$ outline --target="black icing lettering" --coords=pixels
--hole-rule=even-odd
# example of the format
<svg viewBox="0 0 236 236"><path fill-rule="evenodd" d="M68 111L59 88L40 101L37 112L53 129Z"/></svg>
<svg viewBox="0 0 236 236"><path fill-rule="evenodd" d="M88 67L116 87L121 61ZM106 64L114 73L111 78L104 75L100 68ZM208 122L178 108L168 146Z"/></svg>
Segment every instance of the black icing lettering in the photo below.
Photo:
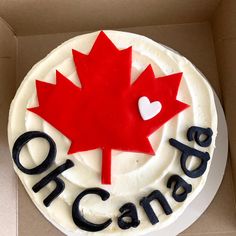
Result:
<svg viewBox="0 0 236 236"><path fill-rule="evenodd" d="M166 215L170 215L172 212L172 210L169 204L166 199L159 190L155 190L147 197L145 197L140 200L140 205L144 208L145 212L149 219L149 220L151 223L153 225L159 222L159 220L152 208L151 204L150 204L153 200L157 200L160 204L160 205L164 211Z"/></svg>
<svg viewBox="0 0 236 236"><path fill-rule="evenodd" d="M207 162L209 161L210 157L208 152L202 152L188 146L172 138L169 141L171 145L178 149L178 150L182 152L180 160L182 169L186 175L192 178L196 178L202 176L204 173L207 167ZM201 163L200 162L199 166L192 170L188 170L188 169L186 166L187 161L190 156L194 156L200 159Z"/></svg>
<svg viewBox="0 0 236 236"><path fill-rule="evenodd" d="M113 220L109 219L105 222L100 224L97 224L87 221L83 216L79 209L80 202L83 197L89 194L94 194L100 196L103 201L106 201L110 196L109 192L106 191L100 188L89 188L91 189L87 189L80 193L75 200L72 207L72 215L74 223L81 229L86 231L93 232L101 231L102 230L109 226L112 222L112 221Z"/></svg>
<svg viewBox="0 0 236 236"><path fill-rule="evenodd" d="M38 131L30 131L23 134L15 141L12 152L12 155L14 162L19 169L26 174L31 175L41 174L42 173L49 168L55 159L56 155L56 145L52 138L48 135L45 133ZM39 165L31 169L28 169L21 165L20 160L20 153L25 144L26 144L34 138L42 138L46 140L49 144L49 151L47 156L43 162Z"/></svg>
<svg viewBox="0 0 236 236"><path fill-rule="evenodd" d="M174 182L174 185L173 189L172 196L175 200L176 201L178 202L182 202L187 198L188 192L189 194L192 190L192 185L187 183L184 179L177 175L173 175L168 179L167 186L168 188L172 188L171 187ZM179 193L179 194L177 193L179 189L180 189L183 188L183 192Z"/></svg>
<svg viewBox="0 0 236 236"><path fill-rule="evenodd" d="M211 144L212 140L213 131L209 128L204 128L196 126L193 126L188 129L187 136L188 140L191 141L195 140L199 146L203 147L207 147ZM205 136L206 137L202 140L201 141L201 136Z"/></svg>
<svg viewBox="0 0 236 236"><path fill-rule="evenodd" d="M122 206L119 210L122 214L118 217L118 225L120 228L125 230L131 228L129 227L133 227L135 228L140 224L140 220L139 222L136 206L132 203L126 203L126 204ZM125 218L129 218L130 219L129 221L125 221Z"/></svg>
<svg viewBox="0 0 236 236"><path fill-rule="evenodd" d="M55 169L43 178L37 183L32 187L33 191L36 193L38 192L48 184L49 182L54 181L56 185L55 189L53 190L51 194L47 195L49 196L45 198L43 202L46 207L48 207L54 199L58 197L63 191L65 187L65 186L64 182L57 176L66 170L74 166L73 162L70 160L66 160L66 162Z"/></svg>

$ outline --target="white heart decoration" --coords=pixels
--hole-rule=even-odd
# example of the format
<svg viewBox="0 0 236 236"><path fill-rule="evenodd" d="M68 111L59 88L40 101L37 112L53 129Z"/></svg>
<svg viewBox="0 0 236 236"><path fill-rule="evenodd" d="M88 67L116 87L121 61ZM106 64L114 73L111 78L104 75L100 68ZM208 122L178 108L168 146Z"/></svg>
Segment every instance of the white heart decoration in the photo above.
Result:
<svg viewBox="0 0 236 236"><path fill-rule="evenodd" d="M150 100L145 96L141 97L140 97L138 101L138 105L140 114L143 120L147 120L151 119L157 115L161 110L162 108L162 104L158 101L150 102Z"/></svg>

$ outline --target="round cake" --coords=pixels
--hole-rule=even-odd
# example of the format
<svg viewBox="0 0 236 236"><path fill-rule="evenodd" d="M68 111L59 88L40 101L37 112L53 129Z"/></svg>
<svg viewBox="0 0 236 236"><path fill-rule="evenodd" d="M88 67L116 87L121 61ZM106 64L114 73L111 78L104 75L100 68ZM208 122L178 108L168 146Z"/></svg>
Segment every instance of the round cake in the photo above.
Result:
<svg viewBox="0 0 236 236"><path fill-rule="evenodd" d="M10 109L8 131L9 143L15 170L31 199L44 216L64 233L74 235L94 234L99 235L139 235L158 230L176 221L205 185L212 160L217 132L217 114L212 89L200 72L185 58L172 50L141 35L117 31L100 31L78 36L67 41L58 47L32 68L23 81L16 94Z"/></svg>

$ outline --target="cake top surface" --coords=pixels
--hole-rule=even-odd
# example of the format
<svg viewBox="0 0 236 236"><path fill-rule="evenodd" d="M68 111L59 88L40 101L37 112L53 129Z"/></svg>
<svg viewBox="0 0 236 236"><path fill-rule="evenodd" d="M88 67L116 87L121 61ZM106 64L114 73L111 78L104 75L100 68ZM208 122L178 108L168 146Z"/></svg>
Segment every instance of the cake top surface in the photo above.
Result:
<svg viewBox="0 0 236 236"><path fill-rule="evenodd" d="M184 168L180 160L181 148L207 153L212 157L217 129L217 117L212 89L195 67L185 58L173 51L143 36L117 31L105 31L78 36L66 42L54 50L44 59L34 66L25 78L17 92L11 106L9 121L9 141L11 149L19 136L27 132L38 131L50 136L35 134L21 145L21 165L28 169L43 163L54 141L57 151L46 172L32 174L22 173L15 161L15 169L31 198L43 214L64 232L81 232L71 211L76 201L78 194L89 189L102 189L110 194L105 202L98 199L94 193L81 202L81 208L86 219L92 222L102 222L106 219L113 219L101 232L111 234L136 234L164 227L178 218L190 202L198 195L206 180L211 160L206 161L201 175L194 172L200 161L190 157ZM64 164L63 170L58 173L65 184L63 191L46 207L43 201L53 189L51 182L38 191L31 190L47 173ZM141 201L150 194L151 190L160 192L168 203L164 208L158 205L153 207L158 216L159 222L152 225L150 218ZM119 214L119 208L126 202L132 202L139 219L126 230L115 223ZM171 187L167 183L180 181L180 178L187 183L188 195L183 201L177 201L171 194ZM194 152L201 160L206 157ZM200 134L209 138L200 140ZM23 144L28 146L23 150Z"/></svg>

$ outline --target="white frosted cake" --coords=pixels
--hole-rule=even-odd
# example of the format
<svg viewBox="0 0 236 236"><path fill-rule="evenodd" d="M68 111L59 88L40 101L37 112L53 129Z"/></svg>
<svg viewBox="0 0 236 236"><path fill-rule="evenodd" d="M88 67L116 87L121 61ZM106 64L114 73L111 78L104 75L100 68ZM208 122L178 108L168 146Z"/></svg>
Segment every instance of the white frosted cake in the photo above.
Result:
<svg viewBox="0 0 236 236"><path fill-rule="evenodd" d="M10 148L16 172L33 202L45 217L65 234L78 235L90 234L101 235L140 235L161 229L176 221L205 185L214 152L217 132L217 116L213 92L209 84L199 72L186 58L146 37L130 33L115 31L103 31L81 35L66 41L33 67L22 82L11 105L8 130Z"/></svg>

